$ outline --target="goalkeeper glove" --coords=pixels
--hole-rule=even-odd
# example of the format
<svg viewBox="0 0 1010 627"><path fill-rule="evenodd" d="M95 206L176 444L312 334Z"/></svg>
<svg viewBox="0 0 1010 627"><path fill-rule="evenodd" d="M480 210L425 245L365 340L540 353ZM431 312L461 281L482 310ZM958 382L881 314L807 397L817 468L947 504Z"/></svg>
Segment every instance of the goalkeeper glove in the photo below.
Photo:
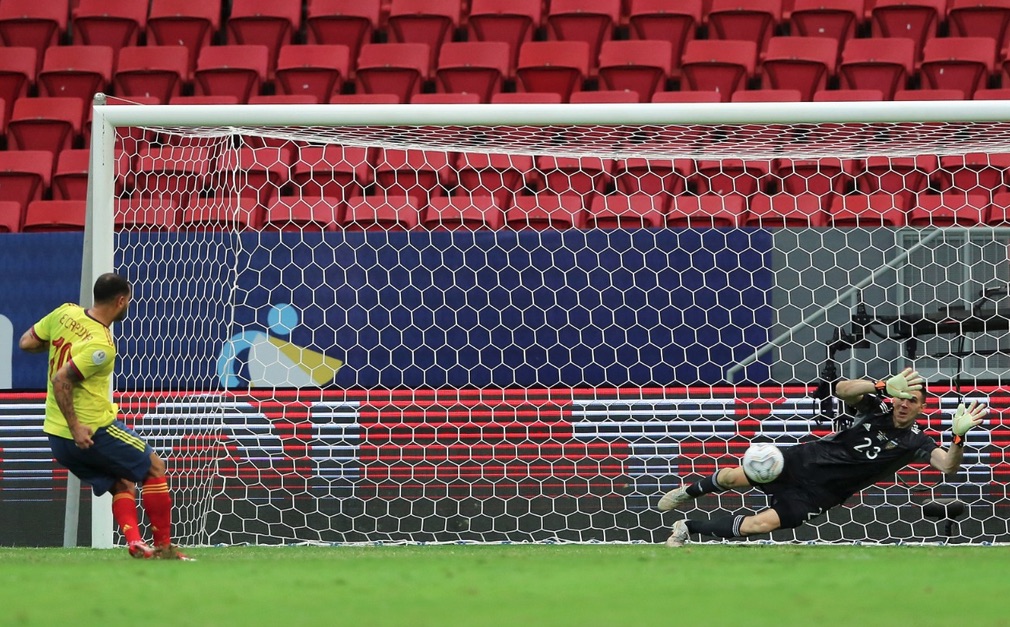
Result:
<svg viewBox="0 0 1010 627"><path fill-rule="evenodd" d="M964 437L970 429L980 424L987 413L987 408L979 405L978 401L973 401L967 409L963 403L959 404L953 418L952 425L952 429L954 437L953 444L963 445Z"/></svg>
<svg viewBox="0 0 1010 627"><path fill-rule="evenodd" d="M911 392L921 390L923 386L924 380L918 373L911 368L906 368L900 373L891 377L883 382L883 386L889 396L893 398L900 398L909 399L915 397Z"/></svg>

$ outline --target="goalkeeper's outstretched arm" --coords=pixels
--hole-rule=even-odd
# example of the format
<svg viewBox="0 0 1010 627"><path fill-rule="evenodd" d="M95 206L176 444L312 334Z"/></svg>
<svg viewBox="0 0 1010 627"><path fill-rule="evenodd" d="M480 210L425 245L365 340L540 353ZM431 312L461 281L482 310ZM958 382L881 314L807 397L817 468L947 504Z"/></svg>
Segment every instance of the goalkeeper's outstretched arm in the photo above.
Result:
<svg viewBox="0 0 1010 627"><path fill-rule="evenodd" d="M982 424L988 412L986 407L974 401L967 409L963 403L958 406L952 422L953 441L949 449L936 448L931 455L929 464L946 474L953 474L959 470L964 452L964 438L969 430Z"/></svg>
<svg viewBox="0 0 1010 627"><path fill-rule="evenodd" d="M910 367L884 381L874 382L867 380L847 380L839 382L836 386L835 395L849 405L856 405L867 394L882 392L894 399L909 399L922 390L925 381L918 372Z"/></svg>

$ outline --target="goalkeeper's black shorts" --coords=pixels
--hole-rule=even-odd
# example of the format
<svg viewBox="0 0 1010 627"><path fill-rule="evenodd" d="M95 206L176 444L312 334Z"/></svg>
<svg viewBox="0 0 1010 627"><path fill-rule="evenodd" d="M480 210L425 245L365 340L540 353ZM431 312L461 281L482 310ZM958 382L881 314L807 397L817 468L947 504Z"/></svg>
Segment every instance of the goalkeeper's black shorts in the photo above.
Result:
<svg viewBox="0 0 1010 627"><path fill-rule="evenodd" d="M780 528L794 528L804 523L815 519L824 514L827 510L843 503L845 499L808 482L804 474L804 464L795 453L800 453L792 447L784 450L785 463L781 474L774 480L766 484L755 484L755 487L769 495L770 499L770 508L776 511L780 520Z"/></svg>

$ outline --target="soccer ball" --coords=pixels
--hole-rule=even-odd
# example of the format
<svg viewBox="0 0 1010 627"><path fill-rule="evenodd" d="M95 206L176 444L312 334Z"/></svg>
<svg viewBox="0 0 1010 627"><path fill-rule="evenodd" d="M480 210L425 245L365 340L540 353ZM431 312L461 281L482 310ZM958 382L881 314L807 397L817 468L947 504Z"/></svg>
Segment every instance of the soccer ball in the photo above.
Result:
<svg viewBox="0 0 1010 627"><path fill-rule="evenodd" d="M744 454L742 465L745 474L752 483L767 483L777 478L780 474L784 466L784 458L779 448L769 443L752 444Z"/></svg>

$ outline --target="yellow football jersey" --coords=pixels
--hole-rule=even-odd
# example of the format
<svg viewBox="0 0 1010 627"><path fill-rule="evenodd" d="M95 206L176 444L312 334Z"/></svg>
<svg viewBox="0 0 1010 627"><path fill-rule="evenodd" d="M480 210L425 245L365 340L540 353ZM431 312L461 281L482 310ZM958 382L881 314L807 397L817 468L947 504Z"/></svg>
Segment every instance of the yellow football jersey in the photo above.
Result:
<svg viewBox="0 0 1010 627"><path fill-rule="evenodd" d="M109 328L100 322L90 317L80 305L68 303L58 307L33 326L33 332L41 340L49 342L49 363L45 422L44 433L72 439L68 425L57 403L53 390L52 379L56 372L70 361L84 380L74 387L73 401L78 420L95 430L114 422L118 413L118 406L110 399L111 383L116 354L114 343Z"/></svg>

